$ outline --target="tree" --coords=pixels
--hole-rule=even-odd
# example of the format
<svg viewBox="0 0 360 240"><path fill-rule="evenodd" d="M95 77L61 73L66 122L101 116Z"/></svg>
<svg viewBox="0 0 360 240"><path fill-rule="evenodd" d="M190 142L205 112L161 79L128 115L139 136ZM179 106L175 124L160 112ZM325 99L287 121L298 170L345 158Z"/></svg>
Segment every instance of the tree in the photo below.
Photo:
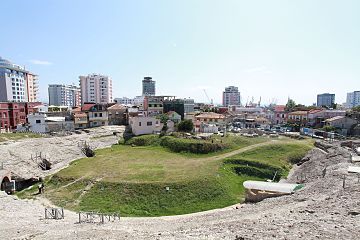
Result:
<svg viewBox="0 0 360 240"><path fill-rule="evenodd" d="M166 124L169 119L168 115L166 114L162 114L160 115L156 118L160 119L160 122L164 124Z"/></svg>
<svg viewBox="0 0 360 240"><path fill-rule="evenodd" d="M337 130L336 127L330 126L331 125L327 125L325 126L321 129L327 132L333 132Z"/></svg>
<svg viewBox="0 0 360 240"><path fill-rule="evenodd" d="M354 112L360 112L360 104L359 106L353 107L352 110Z"/></svg>
<svg viewBox="0 0 360 240"><path fill-rule="evenodd" d="M182 120L178 125L178 131L185 132L191 132L193 130L194 126L192 120Z"/></svg>
<svg viewBox="0 0 360 240"><path fill-rule="evenodd" d="M287 111L291 111L295 108L296 104L295 101L289 98L287 104L286 105L286 109Z"/></svg>

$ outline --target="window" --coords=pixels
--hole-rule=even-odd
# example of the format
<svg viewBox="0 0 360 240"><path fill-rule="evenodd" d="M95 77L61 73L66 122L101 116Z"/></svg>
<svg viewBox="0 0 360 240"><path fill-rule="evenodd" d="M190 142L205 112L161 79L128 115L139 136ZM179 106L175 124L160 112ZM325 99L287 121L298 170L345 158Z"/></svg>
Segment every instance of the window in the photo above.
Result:
<svg viewBox="0 0 360 240"><path fill-rule="evenodd" d="M41 120L36 120L36 123L41 123Z"/></svg>
<svg viewBox="0 0 360 240"><path fill-rule="evenodd" d="M147 124L147 126L152 126L152 122L150 121L148 121Z"/></svg>
<svg viewBox="0 0 360 240"><path fill-rule="evenodd" d="M97 113L94 113L94 117L97 117Z"/></svg>
<svg viewBox="0 0 360 240"><path fill-rule="evenodd" d="M141 122L139 122L139 126L141 126Z"/></svg>
<svg viewBox="0 0 360 240"><path fill-rule="evenodd" d="M99 117L102 117L102 113L99 113Z"/></svg>

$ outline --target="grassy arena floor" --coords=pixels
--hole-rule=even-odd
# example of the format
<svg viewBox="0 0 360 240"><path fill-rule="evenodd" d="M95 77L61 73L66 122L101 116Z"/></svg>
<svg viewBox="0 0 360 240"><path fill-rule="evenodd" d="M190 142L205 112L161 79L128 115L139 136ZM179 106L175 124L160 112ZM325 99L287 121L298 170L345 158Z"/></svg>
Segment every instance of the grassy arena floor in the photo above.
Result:
<svg viewBox="0 0 360 240"><path fill-rule="evenodd" d="M236 164L226 162L230 159L245 159L249 161L262 162L269 165L285 169L286 174L290 167L288 158L295 155L302 156L312 147L312 142L307 140L286 140L255 140L231 152L224 152L213 154L198 155L192 154L174 153L160 146L133 147L124 145L115 145L107 149L98 150L95 158L85 158L75 161L67 168L62 170L47 180L45 196L55 204L73 210L109 212L119 212L124 216L157 216L182 214L224 207L242 201L244 194L242 182L249 179L265 179L252 175L238 174L233 170ZM21 192L19 196L28 197L36 191L35 189Z"/></svg>

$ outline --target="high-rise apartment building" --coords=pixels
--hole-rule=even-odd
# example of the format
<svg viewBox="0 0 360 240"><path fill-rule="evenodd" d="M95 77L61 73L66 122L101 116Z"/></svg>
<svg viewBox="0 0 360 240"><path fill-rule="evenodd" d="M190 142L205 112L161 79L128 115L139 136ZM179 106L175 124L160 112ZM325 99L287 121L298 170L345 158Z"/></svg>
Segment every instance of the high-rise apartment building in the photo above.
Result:
<svg viewBox="0 0 360 240"><path fill-rule="evenodd" d="M360 91L355 91L353 92L347 93L347 96L346 105L348 108L352 108L358 106L360 106Z"/></svg>
<svg viewBox="0 0 360 240"><path fill-rule="evenodd" d="M87 76L80 76L81 101L83 105L83 103L88 102L104 104L113 102L112 93L112 79L109 77L104 75L96 74L90 74Z"/></svg>
<svg viewBox="0 0 360 240"><path fill-rule="evenodd" d="M241 105L240 96L240 92L238 91L238 87L232 86L228 86L230 87L226 87L224 92L223 93L223 106L235 105L237 106Z"/></svg>
<svg viewBox="0 0 360 240"><path fill-rule="evenodd" d="M81 104L80 89L78 86L74 85L54 84L50 84L48 88L49 100L49 105L64 106L69 106L73 107L82 105Z"/></svg>
<svg viewBox="0 0 360 240"><path fill-rule="evenodd" d="M155 81L151 79L153 78L151 77L144 77L144 80L142 82L142 95L145 96L154 96L156 91L155 85Z"/></svg>
<svg viewBox="0 0 360 240"><path fill-rule="evenodd" d="M333 107L333 106L335 103L335 94L325 93L321 94L318 94L317 97L317 106L320 107L324 106L329 107Z"/></svg>
<svg viewBox="0 0 360 240"><path fill-rule="evenodd" d="M38 93L38 76L26 70L25 68L18 65L14 64L7 60L0 57L0 101L19 102L36 102Z"/></svg>
<svg viewBox="0 0 360 240"><path fill-rule="evenodd" d="M188 98L189 99L184 99L184 112L185 114L189 113L193 113L194 111L195 104L194 99L190 99Z"/></svg>

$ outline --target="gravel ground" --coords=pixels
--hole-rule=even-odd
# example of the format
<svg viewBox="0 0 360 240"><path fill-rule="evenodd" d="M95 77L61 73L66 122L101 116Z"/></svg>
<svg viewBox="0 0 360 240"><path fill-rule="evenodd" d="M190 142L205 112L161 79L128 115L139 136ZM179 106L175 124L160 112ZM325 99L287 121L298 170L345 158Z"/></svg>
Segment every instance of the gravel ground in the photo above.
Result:
<svg viewBox="0 0 360 240"><path fill-rule="evenodd" d="M356 175L347 173L347 167L351 165L348 151L337 145L335 145L325 151L317 149L311 150L304 159L304 163L300 166L295 167L288 181L295 182L306 175L305 188L291 195L268 199L255 204L243 204L222 209L199 213L177 216L150 218L123 218L118 221L103 224L87 223L78 224L78 216L75 212L65 211L65 220L44 220L44 206L51 205L45 200L19 200L15 197L0 193L0 233L1 239L235 239L359 239L360 233L360 184ZM344 189L342 177L347 175ZM325 177L322 177L324 167L327 168Z"/></svg>
<svg viewBox="0 0 360 240"><path fill-rule="evenodd" d="M22 178L27 179L45 176L56 172L60 169L65 167L73 160L84 157L79 146L85 141L95 148L101 148L108 147L116 143L119 138L113 135L113 131L124 132L124 126L107 126L105 127L101 127L89 129L89 133L73 134L68 136L58 137L49 137L43 138L25 139L17 141L11 141L0 143L0 159L3 163L4 168L10 170L14 176L18 176ZM40 153L44 156L52 163L52 169L48 171L42 171L35 162L31 160L31 155L35 156L35 155Z"/></svg>

